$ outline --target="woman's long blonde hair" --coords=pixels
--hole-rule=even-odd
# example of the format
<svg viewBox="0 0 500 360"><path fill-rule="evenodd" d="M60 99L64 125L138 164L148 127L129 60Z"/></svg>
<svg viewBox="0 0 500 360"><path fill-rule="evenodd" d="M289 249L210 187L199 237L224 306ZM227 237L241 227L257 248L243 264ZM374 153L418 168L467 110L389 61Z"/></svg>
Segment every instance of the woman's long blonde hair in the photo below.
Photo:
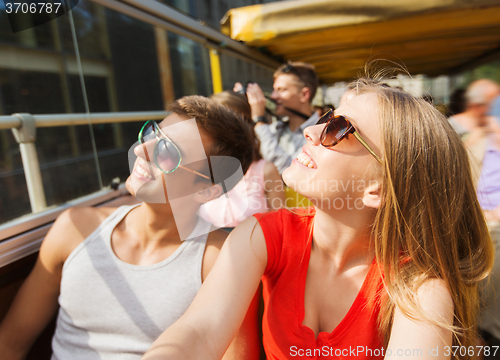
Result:
<svg viewBox="0 0 500 360"><path fill-rule="evenodd" d="M411 318L425 320L443 326L438 320L430 319L419 306L415 297L416 291L421 284L430 279L443 279L448 286L454 303L453 345L475 346L478 297L477 283L486 277L493 264L493 248L485 220L477 199L466 149L443 115L427 102L399 90L368 79L361 79L350 85L359 94L376 92L379 102L379 112L383 144L382 155L383 200L377 214L373 229L373 236L377 259L383 266L387 294L383 298L379 320L381 329L387 344L389 338L395 307ZM467 355L461 358L468 359L472 357Z"/></svg>

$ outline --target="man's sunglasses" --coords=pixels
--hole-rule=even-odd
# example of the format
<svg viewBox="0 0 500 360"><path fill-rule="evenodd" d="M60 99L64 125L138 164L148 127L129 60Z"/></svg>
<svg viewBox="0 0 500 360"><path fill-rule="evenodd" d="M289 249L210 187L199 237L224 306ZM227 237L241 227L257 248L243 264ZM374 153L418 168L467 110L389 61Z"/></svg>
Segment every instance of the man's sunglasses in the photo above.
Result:
<svg viewBox="0 0 500 360"><path fill-rule="evenodd" d="M178 148L170 138L163 133L158 125L155 121L148 120L143 126L139 133L138 138L139 142L142 144L154 138L158 139L154 148L153 159L155 164L163 173L168 174L173 172L178 168L182 168L206 179L211 180L208 176L196 171L180 165L182 160L181 154ZM150 162L148 151L144 151L146 155L146 160Z"/></svg>
<svg viewBox="0 0 500 360"><path fill-rule="evenodd" d="M380 158L360 135L349 121L343 115L334 115L332 108L319 119L315 125L326 124L320 136L320 142L323 147L332 147L337 144L349 134L352 134L375 158L379 163L383 163Z"/></svg>

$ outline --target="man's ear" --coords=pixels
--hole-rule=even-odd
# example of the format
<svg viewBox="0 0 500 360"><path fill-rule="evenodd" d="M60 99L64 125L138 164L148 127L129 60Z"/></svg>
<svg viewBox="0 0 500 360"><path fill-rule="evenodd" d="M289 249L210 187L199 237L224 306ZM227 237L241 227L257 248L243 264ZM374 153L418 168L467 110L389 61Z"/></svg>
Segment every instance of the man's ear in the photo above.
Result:
<svg viewBox="0 0 500 360"><path fill-rule="evenodd" d="M311 90L307 87L303 87L300 92L300 101L304 103L313 101L312 100L311 97Z"/></svg>
<svg viewBox="0 0 500 360"><path fill-rule="evenodd" d="M365 206L377 209L380 207L382 194L382 190L380 182L376 180L370 180L369 185L365 188L362 201Z"/></svg>
<svg viewBox="0 0 500 360"><path fill-rule="evenodd" d="M222 194L222 187L220 184L216 184L204 189L197 192L193 194L193 198L197 201L203 204L214 199L218 197Z"/></svg>

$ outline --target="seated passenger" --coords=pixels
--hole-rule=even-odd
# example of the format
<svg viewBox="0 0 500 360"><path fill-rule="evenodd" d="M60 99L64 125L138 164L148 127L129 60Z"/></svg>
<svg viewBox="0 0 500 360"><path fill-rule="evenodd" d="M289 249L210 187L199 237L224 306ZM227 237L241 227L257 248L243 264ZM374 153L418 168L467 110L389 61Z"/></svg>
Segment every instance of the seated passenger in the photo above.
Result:
<svg viewBox="0 0 500 360"><path fill-rule="evenodd" d="M61 213L42 243L37 263L18 293L6 317L0 327L0 353L2 359L22 359L60 306L55 334L52 341L53 359L69 360L112 359L139 359L161 333L185 312L211 269L227 234L221 230L211 231L213 226L196 216L199 205L221 195L220 180L233 174L223 174L225 169L214 169L214 157L237 158L244 172L251 163L253 146L251 132L243 120L225 107L201 96L189 96L176 101L169 109L173 112L160 123L148 121L141 130L138 144L131 149L135 155L131 160L131 174L126 183L127 189L140 200L141 204L116 208L74 208ZM245 333L244 327L235 341L236 345L227 354L228 359L258 359L259 341L257 334ZM219 180L212 184L209 160L213 174L218 173ZM249 322L257 321L255 308L254 317L249 316Z"/></svg>
<svg viewBox="0 0 500 360"><path fill-rule="evenodd" d="M285 197L284 186L279 173L273 163L262 159L260 152L260 142L254 135L254 142L253 161L243 178L233 189L222 196L206 203L201 206L199 213L201 217L218 227L233 228L247 218L256 213L266 212L272 209L278 209L285 206ZM246 97L242 94L231 91L225 91L211 95L212 99L241 115L252 129L254 124L251 115L250 106Z"/></svg>
<svg viewBox="0 0 500 360"><path fill-rule="evenodd" d="M384 86L373 80L361 79L353 86L354 96L347 98L335 112L330 112L303 132L307 141L302 152L283 173L283 181L315 204L314 208L291 211L285 209L256 216L247 220L234 229L224 245L211 273L185 314L156 340L143 359L148 360L220 359L242 321L262 277L265 307L263 321L263 341L267 359L442 359L470 359L479 354L476 345L476 315L478 300L478 284L488 273L493 263L493 250L486 223L477 199L465 148L443 115L430 104L401 90Z"/></svg>
<svg viewBox="0 0 500 360"><path fill-rule="evenodd" d="M286 122L279 120L267 125L266 112L266 101L264 93L257 83L247 83L246 92L251 109L252 118L255 123L255 132L261 143L260 147L263 158L274 163L280 174L289 166L294 158L298 155L305 144L303 132L306 127L316 124L319 117L312 109L311 104L319 85L319 80L313 65L302 62L290 62L280 66L274 73L273 91L270 98L276 103L275 115L282 118L289 118ZM241 84L237 83L233 89L239 91Z"/></svg>

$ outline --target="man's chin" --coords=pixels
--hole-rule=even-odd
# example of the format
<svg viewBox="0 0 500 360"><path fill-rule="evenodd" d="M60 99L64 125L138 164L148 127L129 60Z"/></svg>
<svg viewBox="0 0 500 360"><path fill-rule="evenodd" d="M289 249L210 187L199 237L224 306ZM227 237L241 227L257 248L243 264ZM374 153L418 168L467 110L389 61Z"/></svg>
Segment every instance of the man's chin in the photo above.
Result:
<svg viewBox="0 0 500 360"><path fill-rule="evenodd" d="M131 195L135 197L142 202L154 204L153 203L163 204L167 203L165 192L162 185L158 185L157 181L150 181L144 182L134 181L133 174L125 181L125 186Z"/></svg>
<svg viewBox="0 0 500 360"><path fill-rule="evenodd" d="M135 196L135 192L133 187L132 184L132 180L130 175L126 180L125 183L125 187L129 193L133 196Z"/></svg>
<svg viewBox="0 0 500 360"><path fill-rule="evenodd" d="M133 195L139 200L139 201L150 204L166 204L167 202L165 195L162 191L161 193L156 192L152 192L148 191L142 187Z"/></svg>
<svg viewBox="0 0 500 360"><path fill-rule="evenodd" d="M275 115L281 117L289 115L287 113L282 106L278 105L275 110Z"/></svg>

